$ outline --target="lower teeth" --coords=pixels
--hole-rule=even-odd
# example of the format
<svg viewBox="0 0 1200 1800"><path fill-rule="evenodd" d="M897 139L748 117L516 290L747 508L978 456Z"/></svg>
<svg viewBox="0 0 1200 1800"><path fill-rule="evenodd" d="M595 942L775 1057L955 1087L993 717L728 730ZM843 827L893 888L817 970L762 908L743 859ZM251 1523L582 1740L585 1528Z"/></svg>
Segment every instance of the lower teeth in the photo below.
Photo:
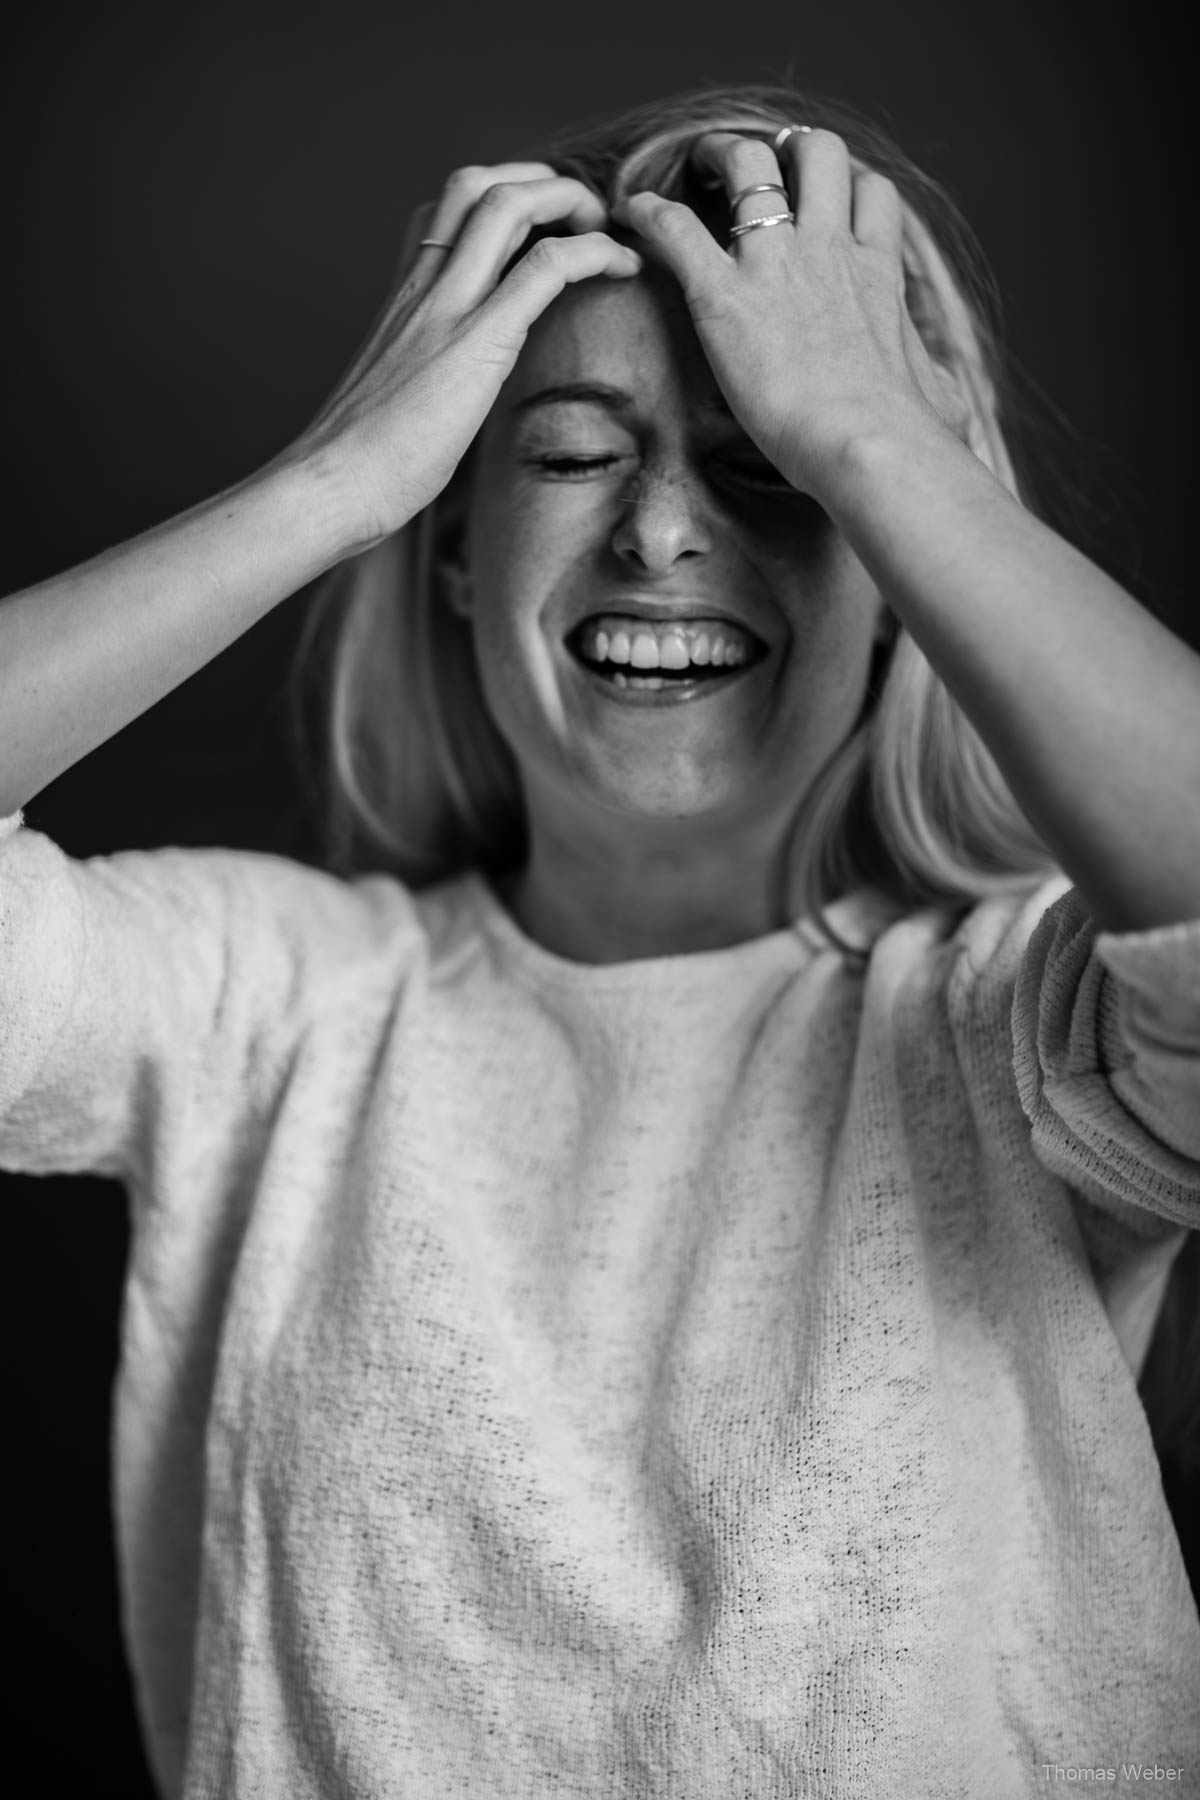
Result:
<svg viewBox="0 0 1200 1800"><path fill-rule="evenodd" d="M658 690L670 686L695 685L706 680L718 679L726 670L691 669L667 676L646 674L629 674L621 670L592 664L593 670L611 683L623 688Z"/></svg>

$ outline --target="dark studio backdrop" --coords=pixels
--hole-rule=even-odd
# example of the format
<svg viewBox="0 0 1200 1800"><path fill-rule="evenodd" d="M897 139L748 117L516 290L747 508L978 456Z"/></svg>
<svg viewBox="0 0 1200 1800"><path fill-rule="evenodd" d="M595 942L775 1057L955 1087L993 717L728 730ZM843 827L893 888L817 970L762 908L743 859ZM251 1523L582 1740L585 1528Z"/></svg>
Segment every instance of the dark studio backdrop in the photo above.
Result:
<svg viewBox="0 0 1200 1800"><path fill-rule="evenodd" d="M119 9L38 10L10 36L2 79L5 381L3 591L23 587L144 528L251 472L304 425L346 364L386 290L408 215L458 163L500 161L553 127L710 80L794 80L855 102L887 126L960 200L996 271L1017 357L1069 423L1053 442L1052 470L1083 497L1077 529L1133 590L1194 643L1200 633L1191 599L1195 506L1189 462L1192 318L1184 271L1188 151L1177 42L1139 33L1133 11L1025 0L986 9L933 0L812 7L767 0L748 10L624 0L587 8L521 0L505 7L310 4L176 10L138 0ZM2 1180L7 1465L0 1553L10 1660L8 1741L18 1766L31 1751L30 1794L148 1795L119 1636L109 1496L108 1429L126 1229L121 1190L96 1180ZM219 844L311 855L314 843L289 753L284 689L305 602L302 595L36 800L28 817L75 854L166 844ZM1166 1471L1188 1556L1183 1487Z"/></svg>

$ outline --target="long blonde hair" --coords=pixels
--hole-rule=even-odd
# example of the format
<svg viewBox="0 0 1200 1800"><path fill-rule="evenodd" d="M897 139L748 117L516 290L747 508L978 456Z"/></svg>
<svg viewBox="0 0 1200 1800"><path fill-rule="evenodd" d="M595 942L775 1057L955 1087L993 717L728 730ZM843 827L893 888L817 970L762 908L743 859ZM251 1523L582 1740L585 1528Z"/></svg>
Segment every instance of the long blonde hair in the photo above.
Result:
<svg viewBox="0 0 1200 1800"><path fill-rule="evenodd" d="M323 755L308 763L322 790L326 862L343 873L384 869L419 888L473 867L496 871L519 864L526 846L523 802L512 754L488 714L469 629L440 591L435 553L445 496L389 541L332 572L315 598L298 653L300 716L314 684L323 699ZM840 948L853 955L824 916L827 903L858 885L871 885L901 906L961 909L1055 873L1053 859L1014 799L985 744L907 632L900 625L872 668L867 703L855 728L821 772L798 815L792 874L794 911L812 915ZM968 407L971 448L1025 505L1032 504L1024 449L1013 423L1011 373L1002 354L995 290L972 235L948 195L873 125L843 105L786 87L714 87L648 105L522 151L580 179L607 203L645 187L711 212L712 196L698 188L688 153L697 134L717 127L770 136L792 121L828 127L844 137L855 163L888 175L904 201L905 300L932 358L954 380ZM1197 1440L1196 1382L1181 1383L1180 1361L1197 1290L1198 1266L1194 1243L1177 1263L1141 1389L1160 1447L1194 1459ZM469 455L451 487L470 479Z"/></svg>

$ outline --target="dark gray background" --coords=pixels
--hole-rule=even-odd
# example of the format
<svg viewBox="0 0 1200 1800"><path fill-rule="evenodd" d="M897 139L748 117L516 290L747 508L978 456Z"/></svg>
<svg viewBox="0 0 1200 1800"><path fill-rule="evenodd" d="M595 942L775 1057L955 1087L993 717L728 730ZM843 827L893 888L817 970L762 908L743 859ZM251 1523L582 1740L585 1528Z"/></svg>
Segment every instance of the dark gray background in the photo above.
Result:
<svg viewBox="0 0 1200 1800"><path fill-rule="evenodd" d="M384 293L408 214L457 163L500 160L554 127L709 80L794 80L859 104L953 189L981 239L1005 296L1010 339L1024 368L1068 422L1052 440L1051 463L1082 499L1073 530L1192 642L1191 293L1183 279L1190 154L1180 102L1181 43L1140 31L1135 10L1014 0L1002 8L943 3L719 6L622 1L588 10L524 0L505 8L375 6L352 0L323 8L297 3L182 12L149 5L40 12L19 25L2 73L6 514L0 584L13 590L117 541L254 470L308 420L350 356ZM138 1795L146 1790L119 1643L108 1506L107 1431L126 1225L120 1190L96 1181L8 1181L3 1289L9 1422L3 1569L10 1648L10 1744L45 1759L41 1792ZM283 691L303 600L284 606L212 666L42 795L29 816L75 854L163 843L225 843L309 854L311 839L285 741Z"/></svg>

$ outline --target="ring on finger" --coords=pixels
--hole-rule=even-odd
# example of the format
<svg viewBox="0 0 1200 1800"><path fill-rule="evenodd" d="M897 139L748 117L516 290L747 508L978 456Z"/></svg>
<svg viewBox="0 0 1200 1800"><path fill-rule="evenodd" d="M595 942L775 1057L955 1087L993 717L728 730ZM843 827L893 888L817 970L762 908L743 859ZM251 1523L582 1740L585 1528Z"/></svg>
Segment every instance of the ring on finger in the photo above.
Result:
<svg viewBox="0 0 1200 1800"><path fill-rule="evenodd" d="M775 183L763 182L746 187L732 197L729 203L731 215L741 202L749 197L757 194L770 192L780 194L787 198L787 190L784 185Z"/></svg>
<svg viewBox="0 0 1200 1800"><path fill-rule="evenodd" d="M795 222L795 214L790 210L753 219L730 228L729 237L734 238L753 230Z"/></svg>
<svg viewBox="0 0 1200 1800"><path fill-rule="evenodd" d="M448 251L453 249L453 244L444 241L431 238L424 238L418 241L418 247L428 247L437 248Z"/></svg>
<svg viewBox="0 0 1200 1800"><path fill-rule="evenodd" d="M809 125L789 124L780 130L773 140L773 148L777 156L789 137L795 133L810 134L812 129Z"/></svg>

